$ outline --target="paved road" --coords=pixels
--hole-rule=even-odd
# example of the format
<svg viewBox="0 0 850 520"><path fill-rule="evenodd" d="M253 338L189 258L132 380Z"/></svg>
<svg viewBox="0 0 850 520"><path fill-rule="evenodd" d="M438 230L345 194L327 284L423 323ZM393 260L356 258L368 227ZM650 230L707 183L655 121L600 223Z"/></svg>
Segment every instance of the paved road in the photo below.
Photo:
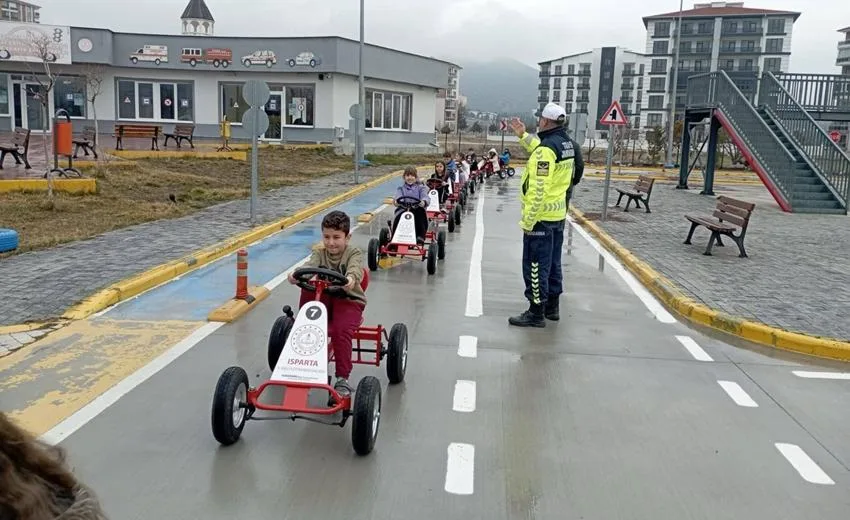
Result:
<svg viewBox="0 0 850 520"><path fill-rule="evenodd" d="M576 230L570 256L565 256L567 285L562 321L539 331L508 328L507 317L522 308L516 179L489 185L458 233L450 238L447 258L429 279L422 264L405 264L373 274L366 322L406 322L411 343L407 380L389 389L384 371L356 366L354 380L371 373L380 376L384 390L382 422L375 452L364 459L353 454L349 429L286 421L249 423L239 443L222 449L211 436L209 415L212 391L221 371L234 363L245 367L255 384L268 375L264 354L268 331L281 306L297 302L297 291L285 283L242 321L220 328L63 441L79 475L96 489L113 519L193 518L370 519L741 519L846 519L850 510L850 448L847 444L850 380L805 379L793 370L825 371L798 358L781 358L762 349L740 349L694 332L644 304L610 264ZM476 297L468 284L476 233L483 238L483 316L466 317L467 299ZM353 241L365 246L367 228L360 228ZM475 337L473 349L461 336Z"/></svg>
<svg viewBox="0 0 850 520"><path fill-rule="evenodd" d="M698 229L690 246L682 244L690 227L684 214L712 214L716 202L715 197L699 195L700 187L677 191L673 183L656 183L650 200L652 213L648 214L631 206L629 213L623 213L619 207L609 211L610 220L601 225L612 237L680 286L694 299L733 315L789 330L850 341L850 320L846 317L850 304L850 271L847 267L850 248L850 218L840 215L789 214L782 212L763 186L726 186L719 180L714 193L753 202L756 206L750 221L745 243L749 259L739 259L737 248L731 240L725 248L714 248L712 257L702 256L710 234L703 228ZM577 186L574 202L581 211L599 213L602 207L603 181L589 180ZM613 187L630 187L634 182L614 182L608 198L612 207L618 195Z"/></svg>
<svg viewBox="0 0 850 520"><path fill-rule="evenodd" d="M58 318L69 307L105 287L168 261L173 260L252 228L249 219L249 203L247 199L212 206L182 218L154 221L102 234L89 240L79 241L45 250L22 254L5 259L0 265L0 326ZM265 223L290 215L302 208L352 188L353 184L352 171L319 178L306 184L274 190L259 196L258 222ZM367 179L391 172L400 168L383 166L362 170L363 178Z"/></svg>

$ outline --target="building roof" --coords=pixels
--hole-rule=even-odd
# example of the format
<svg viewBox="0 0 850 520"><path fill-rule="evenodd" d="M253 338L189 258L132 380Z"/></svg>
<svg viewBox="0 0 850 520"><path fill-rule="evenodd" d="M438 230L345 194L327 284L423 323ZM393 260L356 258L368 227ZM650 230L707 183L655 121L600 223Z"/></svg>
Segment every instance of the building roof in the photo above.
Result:
<svg viewBox="0 0 850 520"><path fill-rule="evenodd" d="M191 19L215 21L209 9L204 0L190 0L181 17L181 19Z"/></svg>
<svg viewBox="0 0 850 520"><path fill-rule="evenodd" d="M591 54L596 50L600 50L605 47L599 47L597 48L583 52L543 61L537 63L540 65L551 64L552 62L579 57L584 55ZM621 47L608 47L610 48L614 48L623 52L640 56L647 56L643 53L637 52Z"/></svg>
<svg viewBox="0 0 850 520"><path fill-rule="evenodd" d="M850 32L850 26L847 27L842 29L837 30L839 31L837 32L846 33Z"/></svg>
<svg viewBox="0 0 850 520"><path fill-rule="evenodd" d="M691 9L682 11L682 17L686 18L701 17L721 17L744 16L788 15L793 15L795 22L799 17L801 12L786 11L765 9L747 8L740 6L726 6L722 7L698 7ZM650 20L668 18L676 18L680 15L678 11L668 13L644 17L643 20L645 27Z"/></svg>

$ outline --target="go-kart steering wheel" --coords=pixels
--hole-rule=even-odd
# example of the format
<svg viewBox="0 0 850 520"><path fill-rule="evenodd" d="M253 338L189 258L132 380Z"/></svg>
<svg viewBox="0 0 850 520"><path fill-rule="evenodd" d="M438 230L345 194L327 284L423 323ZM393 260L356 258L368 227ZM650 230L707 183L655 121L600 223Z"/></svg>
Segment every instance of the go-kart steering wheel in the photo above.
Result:
<svg viewBox="0 0 850 520"><path fill-rule="evenodd" d="M336 271L324 268L302 267L294 271L292 275L296 280L296 285L301 288L308 291L314 292L318 289L311 279L315 276L321 280L331 283L326 292L333 293L337 293L341 292L342 288L349 283L348 278Z"/></svg>
<svg viewBox="0 0 850 520"><path fill-rule="evenodd" d="M403 209L407 210L411 210L419 205L421 201L414 197L407 196L403 196L396 199L396 203Z"/></svg>
<svg viewBox="0 0 850 520"><path fill-rule="evenodd" d="M427 187L432 190L439 189L443 186L444 182L440 179L436 179L432 178L427 180L426 183Z"/></svg>

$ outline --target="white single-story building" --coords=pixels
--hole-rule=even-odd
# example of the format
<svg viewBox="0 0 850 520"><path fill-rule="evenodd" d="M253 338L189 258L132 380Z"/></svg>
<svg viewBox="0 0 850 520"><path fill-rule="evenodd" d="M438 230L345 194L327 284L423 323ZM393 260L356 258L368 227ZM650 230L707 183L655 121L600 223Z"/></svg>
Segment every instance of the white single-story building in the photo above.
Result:
<svg viewBox="0 0 850 520"><path fill-rule="evenodd" d="M232 123L232 139L249 138L240 121L250 107L243 96L243 84L252 78L266 82L272 92L264 107L271 123L261 138L269 141L339 143L340 129L344 129L344 143L352 136L353 124L348 110L358 102L358 42L340 37L262 38L212 36L209 28L187 32L184 12L184 35L165 35L120 33L105 29L57 26L32 23L0 22L0 132L23 126L36 133L45 131L38 78L44 76L43 48L52 71L60 75L49 101L49 114L64 108L73 119L75 133L91 123L96 112L102 140L113 133L115 124L155 124L167 133L178 123L194 124L196 137L218 138L224 117ZM450 71L459 68L452 63L368 44L363 53L366 96L366 149L420 149L435 141L435 112L437 91L448 87ZM99 68L103 87L93 106L91 102L92 86L85 79Z"/></svg>

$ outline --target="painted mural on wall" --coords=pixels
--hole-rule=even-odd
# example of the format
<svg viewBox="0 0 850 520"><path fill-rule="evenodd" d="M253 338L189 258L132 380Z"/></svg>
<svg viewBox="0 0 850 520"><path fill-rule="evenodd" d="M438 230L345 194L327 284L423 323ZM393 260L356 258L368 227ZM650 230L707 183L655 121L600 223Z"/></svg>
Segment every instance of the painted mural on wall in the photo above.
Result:
<svg viewBox="0 0 850 520"><path fill-rule="evenodd" d="M71 64L71 48L70 27L35 24L25 24L1 21L0 26L0 60L23 62L42 62L42 51L45 60L52 63L65 64Z"/></svg>
<svg viewBox="0 0 850 520"><path fill-rule="evenodd" d="M242 57L241 61L245 67L250 67L254 65L264 65L269 68L270 68L277 63L277 58L275 53L270 50L258 50L248 55Z"/></svg>
<svg viewBox="0 0 850 520"><path fill-rule="evenodd" d="M311 52L301 52L296 57L288 59L288 63L290 67L295 67L296 65L303 66L309 66L313 68L321 64L321 58L317 57Z"/></svg>
<svg viewBox="0 0 850 520"><path fill-rule="evenodd" d="M197 48L188 48L182 48L180 60L183 63L187 63L194 68L199 64L211 64L217 68L222 67L227 68L233 62L233 54L231 49L219 48L209 48L205 49Z"/></svg>
<svg viewBox="0 0 850 520"><path fill-rule="evenodd" d="M136 64L141 61L144 62L152 62L157 65L168 62L168 47L164 45L145 45L129 55L129 58L132 63Z"/></svg>

